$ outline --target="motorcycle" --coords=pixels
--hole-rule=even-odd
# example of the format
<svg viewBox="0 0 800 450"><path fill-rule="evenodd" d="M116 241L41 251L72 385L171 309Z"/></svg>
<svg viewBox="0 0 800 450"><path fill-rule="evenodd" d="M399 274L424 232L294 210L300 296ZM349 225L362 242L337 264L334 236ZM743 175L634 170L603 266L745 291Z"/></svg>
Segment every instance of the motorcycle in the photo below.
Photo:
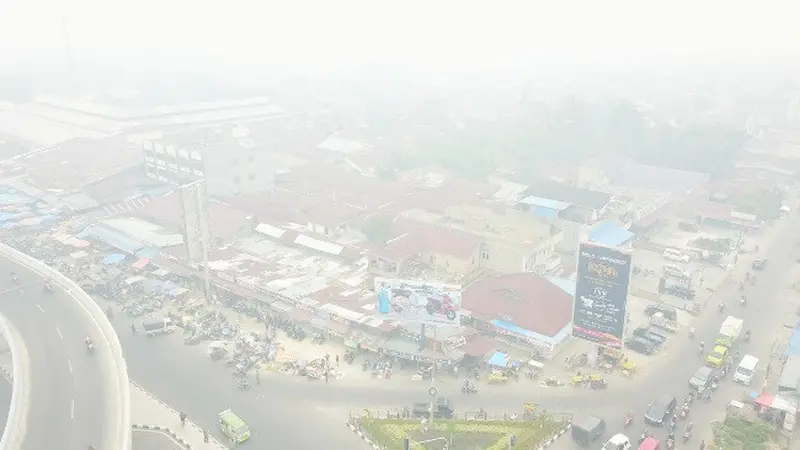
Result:
<svg viewBox="0 0 800 450"><path fill-rule="evenodd" d="M719 313L723 313L725 308L725 304L724 303L720 303L718 306L718 309Z"/></svg>
<svg viewBox="0 0 800 450"><path fill-rule="evenodd" d="M743 308L745 306L747 301L746 299L747 298L743 296L740 300L740 304Z"/></svg>
<svg viewBox="0 0 800 450"><path fill-rule="evenodd" d="M17 275L12 275L11 279L14 284L19 284L19 279Z"/></svg>
<svg viewBox="0 0 800 450"><path fill-rule="evenodd" d="M624 423L624 428L627 428L633 424L633 416L634 415L630 414L626 417L626 419Z"/></svg>
<svg viewBox="0 0 800 450"><path fill-rule="evenodd" d="M44 284L43 291L46 293L52 293L53 291L53 287L51 283L48 282Z"/></svg>
<svg viewBox="0 0 800 450"><path fill-rule="evenodd" d="M685 420L688 414L688 407L685 406L680 410L679 415L679 419L684 420Z"/></svg>
<svg viewBox="0 0 800 450"><path fill-rule="evenodd" d="M236 384L239 389L241 389L246 390L251 388L249 381L240 378L236 380Z"/></svg>
<svg viewBox="0 0 800 450"><path fill-rule="evenodd" d="M477 388L473 385L469 384L471 385L466 385L462 386L461 392L465 394L477 394L478 392Z"/></svg>
<svg viewBox="0 0 800 450"><path fill-rule="evenodd" d="M675 449L674 448L674 441L671 439L667 439L666 444L666 448L669 450Z"/></svg>
<svg viewBox="0 0 800 450"><path fill-rule="evenodd" d="M751 335L750 331L749 330L745 332L744 339L745 342L749 342Z"/></svg>
<svg viewBox="0 0 800 450"><path fill-rule="evenodd" d="M87 344L86 342L87 352L90 354L94 354L95 352L95 347L93 343L92 342L88 342Z"/></svg>
<svg viewBox="0 0 800 450"><path fill-rule="evenodd" d="M683 441L684 443L689 441L692 435L692 433L690 429L687 429L683 434Z"/></svg>

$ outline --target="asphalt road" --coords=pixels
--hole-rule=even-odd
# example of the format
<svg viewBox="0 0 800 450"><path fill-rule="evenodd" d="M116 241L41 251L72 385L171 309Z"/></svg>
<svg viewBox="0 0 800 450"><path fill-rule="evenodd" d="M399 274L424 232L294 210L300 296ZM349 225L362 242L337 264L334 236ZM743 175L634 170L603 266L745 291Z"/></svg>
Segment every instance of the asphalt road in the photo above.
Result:
<svg viewBox="0 0 800 450"><path fill-rule="evenodd" d="M11 383L4 379L0 379L0 434L4 431L8 415L10 405L12 388Z"/></svg>
<svg viewBox="0 0 800 450"><path fill-rule="evenodd" d="M92 444L97 448L103 441L104 421L115 416L103 400L112 394L103 387L101 360L111 356L103 353L103 345L98 345L96 354L89 355L83 340L94 328L82 311L76 308L74 300L59 291L47 295L43 292L41 278L14 266L20 278L20 286L12 284L9 274L13 267L9 261L0 261L0 274L4 274L1 284L0 310L14 325L21 335L30 360L31 371L28 425L22 450L41 450L57 448L81 450Z"/></svg>
<svg viewBox="0 0 800 450"><path fill-rule="evenodd" d="M348 410L373 409L393 409L426 399L427 382L339 380L329 385L281 375L263 374L261 385L255 385L251 391L240 391L234 386L229 369L203 356L205 346L185 347L178 336L148 339L140 335L132 336L125 319L116 319L132 378L204 427L216 429L216 413L229 406L248 422L253 432L253 443L308 449L323 443L337 449L353 445L353 437L340 422ZM634 411L636 424L624 432L635 437L644 430L643 417L649 403L660 393L669 393L681 398L688 392L688 380L703 363L704 356L698 353L698 342L702 340L711 345L725 316L732 315L745 318L745 327L752 330L752 340L740 347L741 354L752 353L762 358L761 373L755 378L751 391L759 388L770 349L777 334L785 331L782 326L786 317L794 317L794 307L781 301L780 290L784 287L787 272L800 252L786 250L786 243L794 241L793 231L800 223L799 217L792 217L774 244L761 255L770 258L768 269L758 274L760 282L746 291L750 302L743 310L739 303L738 281L722 287L694 323L698 335L692 342L685 333L670 338L668 349L656 358L664 358L648 376L626 381L616 381L605 391L585 391L574 388L542 388L527 380L500 387L481 386L478 395L462 395L459 380L444 380L438 384L441 395L451 396L459 411L470 411L481 407L493 412L520 412L523 401L532 400L550 410L568 412L591 412L609 421L609 435L620 430L627 411ZM747 389L725 380L710 404L694 403L689 419L696 424L695 443L708 432L707 425L731 399L739 399ZM722 298L727 302L726 314L719 314L715 306ZM654 431L665 436L666 430ZM361 370L356 365L350 371ZM313 427L313 435L306 431Z"/></svg>

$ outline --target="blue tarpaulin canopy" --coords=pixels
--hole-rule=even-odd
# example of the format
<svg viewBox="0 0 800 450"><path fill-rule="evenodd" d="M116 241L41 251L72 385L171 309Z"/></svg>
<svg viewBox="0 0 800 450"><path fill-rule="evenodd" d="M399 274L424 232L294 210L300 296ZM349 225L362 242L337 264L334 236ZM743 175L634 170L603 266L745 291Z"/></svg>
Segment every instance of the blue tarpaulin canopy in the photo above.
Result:
<svg viewBox="0 0 800 450"><path fill-rule="evenodd" d="M537 335L530 331L522 328L512 323L497 319L495 319L490 321L491 324L496 327L509 332L516 335L529 338L536 339Z"/></svg>
<svg viewBox="0 0 800 450"><path fill-rule="evenodd" d="M510 360L510 358L508 354L501 352L496 352L489 358L488 363L489 365L497 367L504 368L508 367Z"/></svg>
<svg viewBox="0 0 800 450"><path fill-rule="evenodd" d="M89 238L94 238L108 245L128 254L134 254L145 246L144 245L129 238L123 234L98 226L89 226L84 231L77 235L77 237L82 239Z"/></svg>
<svg viewBox="0 0 800 450"><path fill-rule="evenodd" d="M102 263L105 265L114 265L119 263L125 260L126 256L123 254L116 253L107 256L103 258Z"/></svg>
<svg viewBox="0 0 800 450"><path fill-rule="evenodd" d="M790 340L786 350L785 355L790 356L800 355L800 322L793 330Z"/></svg>
<svg viewBox="0 0 800 450"><path fill-rule="evenodd" d="M600 223L591 230L588 237L591 242L608 247L616 247L625 243L636 235L612 220L608 220Z"/></svg>

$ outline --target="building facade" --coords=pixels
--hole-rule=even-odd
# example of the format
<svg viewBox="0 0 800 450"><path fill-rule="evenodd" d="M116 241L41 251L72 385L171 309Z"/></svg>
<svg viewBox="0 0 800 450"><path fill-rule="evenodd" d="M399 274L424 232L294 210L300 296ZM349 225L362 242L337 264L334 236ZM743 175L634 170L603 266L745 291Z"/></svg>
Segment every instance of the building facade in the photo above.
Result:
<svg viewBox="0 0 800 450"><path fill-rule="evenodd" d="M200 180L205 180L209 196L226 196L271 190L275 183L275 167L269 153L258 147L241 131L225 132L217 128L201 133L196 139L169 136L156 140L143 140L142 145L146 175L150 178L168 184L177 186Z"/></svg>

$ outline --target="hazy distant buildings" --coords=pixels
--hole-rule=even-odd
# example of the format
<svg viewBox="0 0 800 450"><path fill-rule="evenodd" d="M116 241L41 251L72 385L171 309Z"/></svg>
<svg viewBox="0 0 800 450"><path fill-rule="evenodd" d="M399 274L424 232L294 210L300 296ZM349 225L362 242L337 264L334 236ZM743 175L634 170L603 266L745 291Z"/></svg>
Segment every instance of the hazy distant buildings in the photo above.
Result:
<svg viewBox="0 0 800 450"><path fill-rule="evenodd" d="M240 126L230 131L218 129L201 129L189 134L170 136L155 140L144 140L142 146L146 174L149 178L173 185L179 185L205 179L209 196L225 196L266 191L274 187L276 169L271 153L263 150L250 139L248 129Z"/></svg>

